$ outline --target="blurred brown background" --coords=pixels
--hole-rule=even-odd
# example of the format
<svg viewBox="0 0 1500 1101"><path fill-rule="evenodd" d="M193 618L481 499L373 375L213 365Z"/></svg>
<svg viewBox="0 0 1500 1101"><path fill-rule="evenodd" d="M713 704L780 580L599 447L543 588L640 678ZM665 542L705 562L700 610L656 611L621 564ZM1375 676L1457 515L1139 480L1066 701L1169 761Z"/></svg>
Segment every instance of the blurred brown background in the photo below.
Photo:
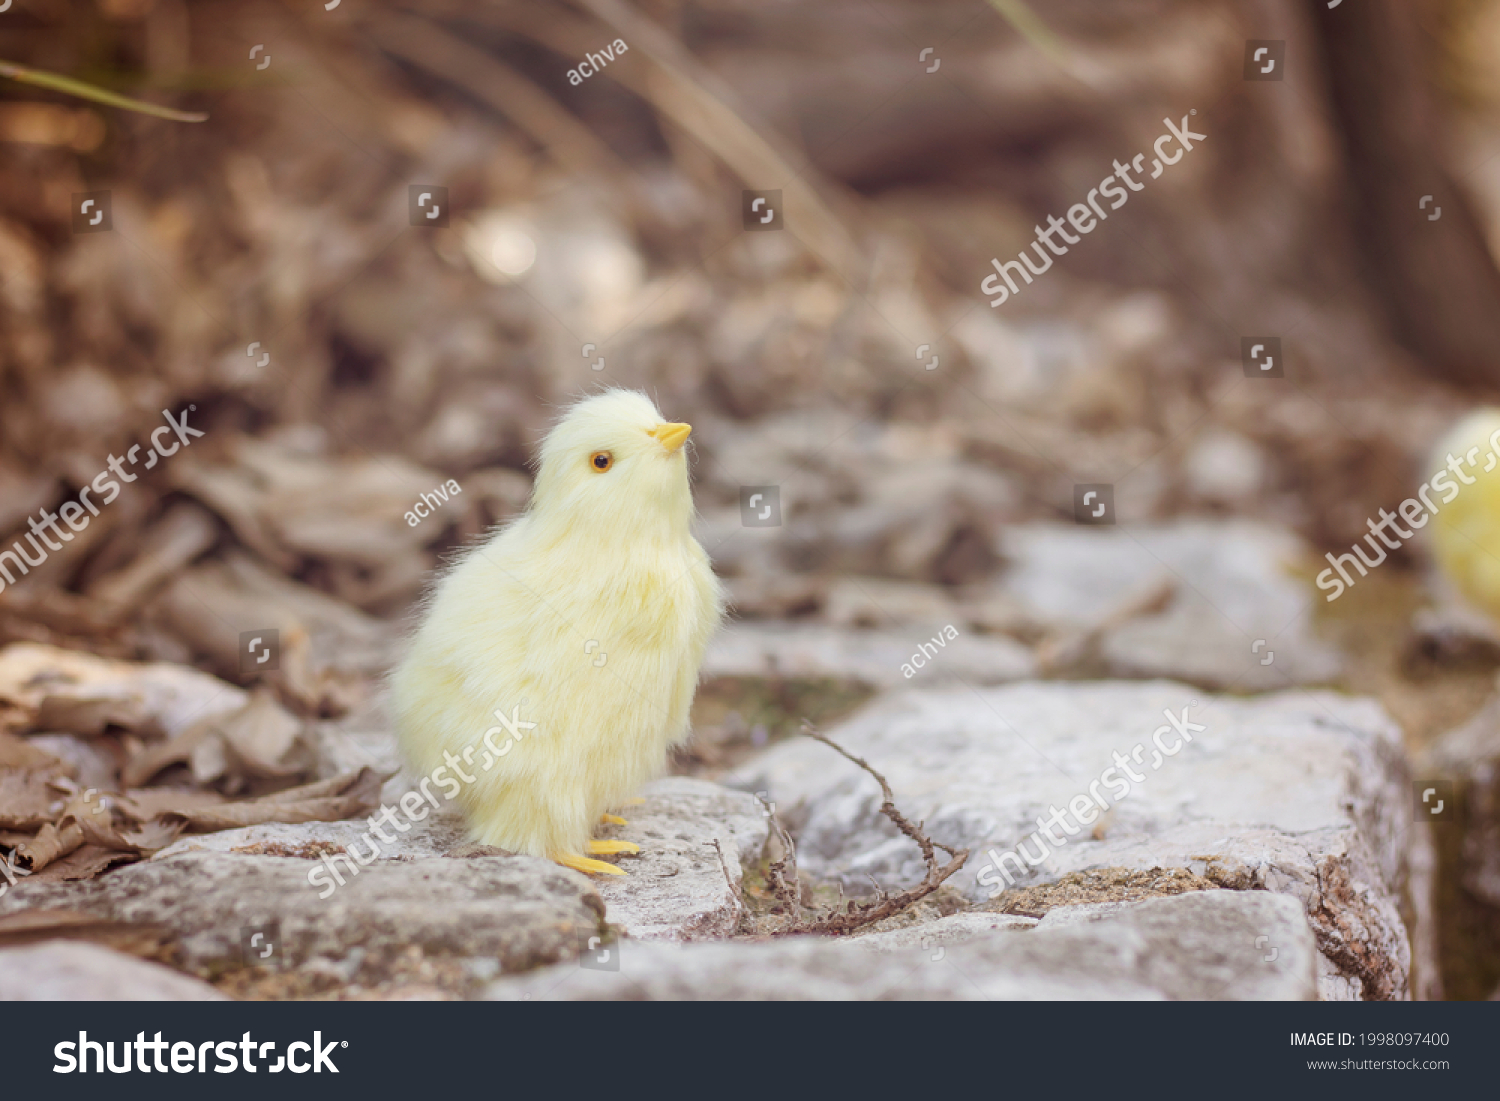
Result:
<svg viewBox="0 0 1500 1101"><path fill-rule="evenodd" d="M1399 501L1439 428L1500 381L1500 82L1500 5L1488 0L1327 4L1289 0L1066 0L1024 8L1010 2L356 2L20 0L0 18L0 57L211 117L200 125L157 119L6 81L0 91L0 542L3 546L182 408L207 435L131 483L75 540L0 596L0 637L197 666L245 684L239 633L275 625L285 652L272 682L283 704L309 716L339 716L367 698L430 571L446 554L525 504L528 460L561 404L602 385L646 389L670 418L692 422L701 535L729 583L739 619L867 628L938 620L1035 648L1066 672L1068 643L999 587L1010 526L1072 517L1075 483L1114 484L1121 525L1193 517L1258 519L1296 532L1317 555L1363 535L1365 518ZM1420 594L1411 548L1322 627L1354 656L1340 684L1380 694L1417 743L1475 710L1490 674L1411 677L1399 634ZM1207 139L1005 306L992 310L979 290L993 257L1015 257L1047 214L1060 214L1187 112ZM780 486L783 525L770 533L741 526L740 486ZM1246 378L1241 336L1280 337L1286 378ZM745 232L743 190L780 189L785 230ZM1245 80L1246 41L1284 41L1284 81ZM112 230L74 232L73 195L109 191ZM411 224L412 184L446 188L444 228ZM629 48L577 85L567 72L619 38ZM452 479L462 490L414 525L414 504Z"/></svg>

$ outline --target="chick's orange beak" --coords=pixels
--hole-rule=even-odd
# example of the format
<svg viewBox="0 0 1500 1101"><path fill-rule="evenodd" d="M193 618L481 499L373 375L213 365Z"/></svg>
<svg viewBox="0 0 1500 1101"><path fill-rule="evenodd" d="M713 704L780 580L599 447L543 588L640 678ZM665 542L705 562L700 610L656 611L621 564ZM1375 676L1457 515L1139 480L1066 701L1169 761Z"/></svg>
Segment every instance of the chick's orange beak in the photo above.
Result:
<svg viewBox="0 0 1500 1101"><path fill-rule="evenodd" d="M674 452L681 448L692 432L692 426L686 423L664 423L649 431L648 434L659 441L669 452Z"/></svg>

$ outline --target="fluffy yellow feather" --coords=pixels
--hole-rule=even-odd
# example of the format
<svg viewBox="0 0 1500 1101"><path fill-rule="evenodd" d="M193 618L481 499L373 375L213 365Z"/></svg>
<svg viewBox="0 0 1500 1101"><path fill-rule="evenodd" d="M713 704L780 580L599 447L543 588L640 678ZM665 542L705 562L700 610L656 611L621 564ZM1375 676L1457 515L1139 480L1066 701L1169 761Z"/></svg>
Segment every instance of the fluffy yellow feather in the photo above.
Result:
<svg viewBox="0 0 1500 1101"><path fill-rule="evenodd" d="M1460 594L1496 621L1500 623L1500 408L1479 408L1460 421L1441 441L1430 463L1433 471L1447 467L1446 475L1432 479L1433 488L1443 492L1432 526L1432 545L1439 568Z"/></svg>
<svg viewBox="0 0 1500 1101"><path fill-rule="evenodd" d="M707 643L723 618L723 593L706 553L689 531L693 508L684 447L691 426L665 422L649 397L632 391L612 390L575 403L545 439L530 504L524 513L457 561L439 581L407 656L392 675L391 694L401 746L411 764L427 777L442 767L457 773L457 796L477 841L597 873L624 874L617 866L583 854L638 851L629 843L590 841L596 823L664 769L669 748L687 737L690 707Z"/></svg>

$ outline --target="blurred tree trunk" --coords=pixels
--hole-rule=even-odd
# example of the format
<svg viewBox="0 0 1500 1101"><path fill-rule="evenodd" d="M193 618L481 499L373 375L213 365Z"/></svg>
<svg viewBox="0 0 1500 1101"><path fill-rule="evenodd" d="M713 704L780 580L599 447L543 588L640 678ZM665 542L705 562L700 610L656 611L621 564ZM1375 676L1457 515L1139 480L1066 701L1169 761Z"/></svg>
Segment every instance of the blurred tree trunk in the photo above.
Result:
<svg viewBox="0 0 1500 1101"><path fill-rule="evenodd" d="M1345 149L1352 213L1372 285L1384 305L1393 335L1440 376L1457 383L1500 385L1500 276L1477 217L1446 169L1442 139L1443 112L1425 62L1416 7L1410 0L1357 0L1330 10L1324 0L1309 0L1319 30L1335 116ZM1434 197L1422 208L1423 196Z"/></svg>

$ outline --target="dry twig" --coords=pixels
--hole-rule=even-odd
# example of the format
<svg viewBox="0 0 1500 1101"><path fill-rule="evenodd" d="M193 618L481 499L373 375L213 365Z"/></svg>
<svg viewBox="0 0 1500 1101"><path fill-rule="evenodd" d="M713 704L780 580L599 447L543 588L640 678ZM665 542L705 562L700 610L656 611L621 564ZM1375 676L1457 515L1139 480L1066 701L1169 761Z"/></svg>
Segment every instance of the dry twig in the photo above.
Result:
<svg viewBox="0 0 1500 1101"><path fill-rule="evenodd" d="M745 906L741 892L731 875L718 838L714 838L709 842L715 849L724 876L738 907L739 912L743 914Z"/></svg>
<svg viewBox="0 0 1500 1101"><path fill-rule="evenodd" d="M801 885L797 870L794 841L776 816L772 805L756 796L765 808L771 828L775 830L781 849L781 857L768 863L766 876L767 884L791 920L794 928L801 922Z"/></svg>
<svg viewBox="0 0 1500 1101"><path fill-rule="evenodd" d="M1037 650L1037 663L1044 676L1053 676L1077 665L1111 632L1139 617L1162 614L1170 605L1177 594L1177 582L1171 578L1162 578L1141 593L1128 596L1119 604L1085 628L1045 638Z"/></svg>
<svg viewBox="0 0 1500 1101"><path fill-rule="evenodd" d="M777 935L812 933L830 935L844 935L898 913L929 895L963 866L969 855L968 849L955 850L930 838L919 823L914 825L895 806L893 793L884 776L863 759L850 753L818 731L810 722L803 720L802 732L815 740L820 741L863 769L879 783L882 793L881 813L920 848L927 870L923 880L914 888L892 895L876 882L877 900L873 903L848 902L843 910L837 910L811 921L804 921L797 916L799 911L793 907L794 922ZM953 859L941 866L935 853L939 848ZM773 887L777 888L777 864L772 864L774 875L767 873Z"/></svg>

